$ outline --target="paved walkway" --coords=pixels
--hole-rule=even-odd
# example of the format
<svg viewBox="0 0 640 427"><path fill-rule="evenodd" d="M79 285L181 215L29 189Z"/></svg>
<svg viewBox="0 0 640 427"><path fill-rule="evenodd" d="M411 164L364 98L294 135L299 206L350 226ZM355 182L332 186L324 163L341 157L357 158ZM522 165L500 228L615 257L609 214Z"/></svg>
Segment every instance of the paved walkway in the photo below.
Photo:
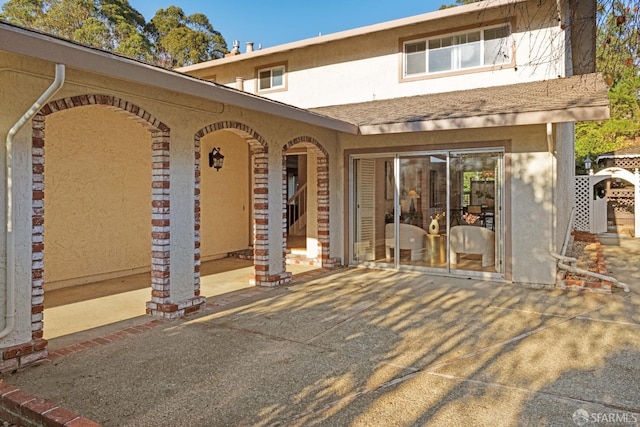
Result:
<svg viewBox="0 0 640 427"><path fill-rule="evenodd" d="M573 426L585 415L592 425L638 425L640 421L640 271L640 247L622 242L619 247L604 246L612 274L632 286L630 295L617 290L610 296L587 293L527 289L506 284L404 273L355 269L340 270L283 288L240 291L210 299L204 313L180 322L155 321L147 330L128 333L100 345L87 346L46 364L5 377L5 381L107 426L289 426L308 425L349 426L474 425L507 426L542 425Z"/></svg>

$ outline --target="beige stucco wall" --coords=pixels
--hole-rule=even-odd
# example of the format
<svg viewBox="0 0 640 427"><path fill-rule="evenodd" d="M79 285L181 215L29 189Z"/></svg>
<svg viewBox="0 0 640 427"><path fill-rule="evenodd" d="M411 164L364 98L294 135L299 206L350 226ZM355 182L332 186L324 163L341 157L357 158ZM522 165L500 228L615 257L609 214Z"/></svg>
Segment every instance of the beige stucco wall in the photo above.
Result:
<svg viewBox="0 0 640 427"><path fill-rule="evenodd" d="M361 152L389 152L388 147L392 147L414 151L469 149L476 148L505 148L505 246L506 278L518 283L537 284L553 284L555 280L555 263L548 252L555 247L556 231L556 221L553 205L554 200L555 164L554 156L547 151L546 125L504 128L491 128L433 132L418 134L400 134L365 137L346 135L341 135L341 148ZM346 187L348 168L346 168L342 179L346 189L341 205L346 213L348 209L348 191ZM344 228L344 234L348 235L348 229Z"/></svg>
<svg viewBox="0 0 640 427"><path fill-rule="evenodd" d="M555 246L556 253L562 251L567 231L571 231L573 224L571 221L571 214L574 205L572 196L575 192L575 125L572 123L563 123L555 125L554 149L556 153L555 157L557 162L557 181L555 187L555 198L554 205L557 211L557 228L555 238L556 243ZM566 196L571 194L571 198Z"/></svg>
<svg viewBox="0 0 640 427"><path fill-rule="evenodd" d="M277 64L286 64L287 90L263 92L263 96L305 108L367 101L448 91L535 81L564 75L564 34L557 21L556 2L548 1L541 5L537 1L507 6L503 10L489 9L477 14L462 15L320 44L252 58L256 54L242 54L228 61L212 61L209 67L187 72L202 78L215 78L216 82L236 88L236 77L244 78L244 91L256 93L256 69ZM515 17L512 40L515 51L515 66L507 65L497 69L401 82L401 41L430 34L467 30L488 23L510 22Z"/></svg>
<svg viewBox="0 0 640 427"><path fill-rule="evenodd" d="M151 224L149 215L151 207L151 135L147 130L120 114L103 106L87 106L63 111L46 117L45 220L45 289L49 290L142 271L148 271L150 267Z"/></svg>
<svg viewBox="0 0 640 427"><path fill-rule="evenodd" d="M245 140L230 132L222 130L207 135L201 139L201 191L200 195L201 215L201 259L205 261L225 256L229 252L248 248L251 239L250 230L250 208L251 200L249 179L250 167L249 146ZM223 168L218 171L208 166L208 154L213 147L220 148L222 153L225 157Z"/></svg>
<svg viewBox="0 0 640 427"><path fill-rule="evenodd" d="M269 149L270 173L269 213L275 225L280 225L282 216L282 148L288 141L307 135L323 144L333 160L338 158L335 132L268 114L194 97L185 96L171 90L147 86L67 67L66 82L54 99L86 94L110 94L138 106L171 129L170 159L171 169L170 185L171 189L171 240L170 289L172 301L180 302L193 297L195 248L194 241L194 134L208 125L219 122L236 122L246 126L267 142ZM29 122L16 136L14 147L15 176L13 184L16 194L15 207L17 218L13 230L16 241L16 266L17 312L15 329L0 345L26 342L31 339L31 208L31 126ZM0 52L0 62L5 68L0 75L0 93L5 101L0 118L0 135L5 136L11 127L52 82L54 73L54 63ZM121 148L147 138L141 126L128 121L127 115L121 111L103 111L98 117L97 131L92 129L85 139L92 139L103 132L106 143L114 135L117 140L82 155L88 161L99 162L101 169L90 173L107 174L107 164L119 157L108 152L117 145ZM76 119L84 114L80 106L65 113L57 113L47 116L47 122L63 122L46 129L52 133L58 128L60 144L82 143L87 142L75 132L61 132L73 126ZM274 225L269 232L271 251L270 257L271 275L284 272L282 229ZM147 218L140 221L140 227L149 227L151 214L148 189L141 185L139 191L143 202L131 200L131 209L147 210ZM231 246L230 239L247 240L247 214L238 221L239 234L206 242L225 241ZM229 148L226 168L218 172L219 178L235 161L235 156L246 156L247 143L237 144L238 153ZM89 261L94 265L104 258L112 259L109 254L116 242L97 249ZM48 268L60 277L70 272L71 268L53 265L49 259L44 271L48 279ZM6 290L5 273L0 278L0 324L5 312L4 297ZM151 250L140 243L144 237L127 240L125 246L141 245L141 257L149 259ZM143 160L137 179L149 183L149 161ZM3 274L4 268L6 234L3 227L0 236ZM82 165L74 158L61 159L71 168L77 169ZM45 252L49 246L47 227L62 219L52 219L52 224L45 223ZM114 213L107 218L113 222L124 220L124 213ZM91 237L77 235L88 244L94 239L96 230L90 230ZM127 258L128 265L120 264L113 268L126 268L140 263ZM240 167L242 174L248 174L245 157ZM202 181L212 178L209 171L203 169ZM3 173L0 179L2 193L7 183ZM50 197L46 187L45 203L56 203ZM336 182L331 182L331 192L336 195ZM332 255L336 256L340 249L333 245ZM336 208L331 206L331 215L338 217ZM331 165L331 174L337 174L336 165ZM133 159L127 159L123 167L128 168ZM52 176L47 174L47 184L54 182ZM224 228L225 222L215 222L217 227ZM203 195L211 192L204 184ZM66 179L72 176L70 171L62 176ZM336 225L332 223L332 234L336 234ZM5 223L5 208L0 214ZM0 163L4 166L5 159L2 153ZM52 160L51 168L60 167ZM230 187L230 182L226 181L220 184ZM112 229L112 225L105 225L104 230ZM211 252L227 249L211 248ZM240 186L248 185L246 178ZM99 215L95 206L93 216ZM205 136L205 145L211 141ZM134 156L139 159L143 154L139 153ZM105 175L103 179L116 179ZM90 192L96 189L85 187ZM121 256L114 254L114 260Z"/></svg>

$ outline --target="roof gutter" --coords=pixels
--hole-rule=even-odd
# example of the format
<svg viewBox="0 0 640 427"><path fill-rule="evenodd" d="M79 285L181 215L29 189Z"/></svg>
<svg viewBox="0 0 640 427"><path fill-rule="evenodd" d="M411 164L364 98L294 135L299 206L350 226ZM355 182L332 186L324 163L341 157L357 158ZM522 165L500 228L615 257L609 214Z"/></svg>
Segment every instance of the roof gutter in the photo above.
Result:
<svg viewBox="0 0 640 427"><path fill-rule="evenodd" d="M609 107L604 105L594 106L576 107L558 110L505 113L501 113L467 117L399 122L375 124L360 124L361 135L389 134L394 133L417 132L451 130L530 125L596 120L609 118Z"/></svg>
<svg viewBox="0 0 640 427"><path fill-rule="evenodd" d="M65 66L61 64L56 64L55 69L55 76L54 80L47 90L43 93L29 109L13 126L9 131L6 137L5 149L6 153L6 165L5 169L6 177L6 290L6 298L5 327L0 333L0 339L5 337L11 333L15 327L15 308L16 304L15 297L16 284L15 279L15 237L14 233L15 211L13 205L14 196L13 181L13 140L15 136L20 130L58 91L64 83L65 79Z"/></svg>

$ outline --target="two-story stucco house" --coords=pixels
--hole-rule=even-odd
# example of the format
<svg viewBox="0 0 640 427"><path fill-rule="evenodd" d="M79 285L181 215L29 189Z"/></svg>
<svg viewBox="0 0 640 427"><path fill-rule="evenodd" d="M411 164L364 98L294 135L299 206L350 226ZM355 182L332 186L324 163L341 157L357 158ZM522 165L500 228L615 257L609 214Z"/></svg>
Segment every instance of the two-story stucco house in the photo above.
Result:
<svg viewBox="0 0 640 427"><path fill-rule="evenodd" d="M330 158L332 194L339 193L330 222L342 231L330 240L341 247L340 257L345 264L421 270L426 272L501 279L522 283L553 284L556 267L549 251L560 251L570 221L570 195L573 173L573 122L607 116L607 105L601 80L595 75L574 75L571 49L579 51L580 59L589 58L590 35L572 24L567 2L537 1L487 1L254 51L254 43L247 43L247 52L239 53L238 45L228 57L183 68L182 72L358 125L358 134L338 134L338 158ZM319 232L314 218L306 218L307 250L315 257ZM315 182L317 156L310 151L302 169L306 175L293 184ZM307 188L308 213L317 208L314 190ZM287 154L304 158L304 150L283 146Z"/></svg>
<svg viewBox="0 0 640 427"><path fill-rule="evenodd" d="M6 141L2 162L3 231L0 235L0 370L12 369L46 357L44 306L46 291L139 273L150 273L147 313L172 319L201 309L206 297L199 292L201 262L251 247L254 252L254 280L257 285L272 286L289 282L285 259L287 234L306 234L307 254L327 265L367 266L526 284L554 285L557 267L551 251L561 252L571 220L573 172L573 122L608 118L607 90L597 74L573 75L577 58L589 57L590 44L571 34L574 19L565 1L491 0L280 46L243 53L173 72L0 22L0 133ZM222 169L213 163L217 152L225 156Z"/></svg>

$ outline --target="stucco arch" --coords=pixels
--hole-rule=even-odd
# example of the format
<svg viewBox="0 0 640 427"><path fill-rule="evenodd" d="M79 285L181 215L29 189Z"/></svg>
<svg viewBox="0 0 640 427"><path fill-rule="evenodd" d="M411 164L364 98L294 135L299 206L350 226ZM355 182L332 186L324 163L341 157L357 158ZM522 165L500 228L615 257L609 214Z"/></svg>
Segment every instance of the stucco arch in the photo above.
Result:
<svg viewBox="0 0 640 427"><path fill-rule="evenodd" d="M314 152L317 157L316 177L317 181L317 224L318 256L323 267L332 267L336 264L330 257L330 231L329 226L330 222L329 191L329 153L321 143L313 137L304 135L297 137L287 142L282 148L283 156L283 181L287 180L286 161L287 151L296 145L301 144L305 145L307 149ZM286 182L283 182L283 209L286 214L287 211L287 203ZM285 243L286 241L286 226L285 228Z"/></svg>
<svg viewBox="0 0 640 427"><path fill-rule="evenodd" d="M269 221L268 176L269 171L268 158L268 145L265 139L251 127L239 122L231 121L221 121L206 126L194 134L195 168L195 203L194 207L195 221L195 248L194 271L195 285L199 290L200 282L200 228L201 224L200 211L201 163L201 138L210 133L222 130L229 131L239 136L249 144L253 161L253 211L254 221L253 234L254 256L254 280L256 284L264 284L273 282L274 277L269 270L269 241L268 237Z"/></svg>
<svg viewBox="0 0 640 427"><path fill-rule="evenodd" d="M170 128L147 111L133 103L115 96L102 94L85 94L50 101L32 118L32 157L33 171L32 175L33 197L32 222L33 256L38 262L33 262L32 271L34 295L43 293L44 277L44 248L45 240L44 217L44 197L46 192L44 176L45 170L45 131L46 117L52 114L77 107L98 106L106 108L120 114L146 129L151 134L152 154L149 164L152 168L151 177L151 195L152 213L150 220L152 228L151 243L151 298L146 305L146 313L163 317L174 318L186 314L185 309L172 302L170 292L170 178ZM194 289L194 298L190 303L189 311L196 311L205 300L197 297ZM35 321L36 317L32 316L34 320L33 338L42 337L42 323ZM43 306L34 304L32 313L39 313Z"/></svg>

